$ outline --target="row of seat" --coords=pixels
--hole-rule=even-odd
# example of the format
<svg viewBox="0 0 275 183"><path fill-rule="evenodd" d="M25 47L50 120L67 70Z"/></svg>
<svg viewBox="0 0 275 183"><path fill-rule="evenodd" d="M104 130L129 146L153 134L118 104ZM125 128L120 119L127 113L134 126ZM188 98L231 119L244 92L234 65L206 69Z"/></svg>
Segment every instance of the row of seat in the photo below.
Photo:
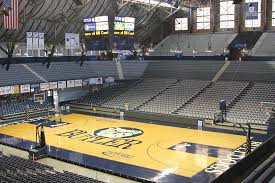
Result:
<svg viewBox="0 0 275 183"><path fill-rule="evenodd" d="M94 106L99 106L104 103L107 102L112 99L124 92L130 87L134 85L139 81L126 81L124 82L116 83L106 87L104 89L98 90L88 95L76 100L72 101L72 103L81 104L88 104Z"/></svg>
<svg viewBox="0 0 275 183"><path fill-rule="evenodd" d="M102 104L102 106L107 108L122 109L128 108L129 110L133 110L149 100L150 99L155 96L160 92L168 87L173 84L176 80L172 79L144 79L142 82L131 88L122 94ZM125 106L125 105L125 104L129 106Z"/></svg>
<svg viewBox="0 0 275 183"><path fill-rule="evenodd" d="M163 61L152 61L149 63L147 68L144 73L144 78L154 78L158 79L162 78L165 79L169 78L174 79L188 79L192 80L196 79L203 80L210 80L214 77L224 64L226 62L222 61L190 61L186 60L182 61L165 60Z"/></svg>
<svg viewBox="0 0 275 183"><path fill-rule="evenodd" d="M165 60L161 61L137 61L121 62L122 74L127 81L128 79L150 78L192 79L211 80L218 72L225 62L223 61L215 61L211 60L203 61L194 61L186 60L182 61ZM115 62L108 61L104 62L94 61L87 62L80 66L79 63L71 62L52 62L49 68L41 63L29 63L25 65L43 78L49 81L60 81L74 79L83 79L97 77L107 77L111 76L119 80L117 66ZM220 79L223 80L270 81L274 81L275 75L274 73L275 63L266 61L252 61L250 62L232 62L222 75ZM45 82L27 69L23 64L11 64L8 71L7 71L5 67L0 67L0 71L1 75L0 80L0 86L6 86ZM17 79L19 75L21 79Z"/></svg>
<svg viewBox="0 0 275 183"><path fill-rule="evenodd" d="M87 104L94 103L106 108L110 108L122 110L131 110L150 113L169 114L200 118L214 119L214 114L219 111L219 104L220 100L225 100L227 104L227 121L236 123L247 123L247 122L258 125L266 125L271 115L263 112L260 108L261 102L275 102L275 83L260 82L252 83L245 81L219 81L212 83L206 80L185 80L163 79L144 79L143 81L131 87L127 88L123 85L113 86L111 89L107 87L99 93L93 93L87 97L77 100Z"/></svg>
<svg viewBox="0 0 275 183"><path fill-rule="evenodd" d="M7 120L14 119L20 116L24 116L28 111L29 115L39 114L44 115L47 113L47 110L52 108L53 107L53 103L51 99L48 99L41 104L36 102L35 103L33 99L26 98L23 98L19 99L9 99L1 100L0 103L0 116L2 120Z"/></svg>
<svg viewBox="0 0 275 183"><path fill-rule="evenodd" d="M138 109L140 111L153 113L170 114L176 110L187 102L194 96L198 93L205 87L209 84L209 81L197 80L180 80L180 81L176 83L152 100L142 106Z"/></svg>
<svg viewBox="0 0 275 183"><path fill-rule="evenodd" d="M263 125L268 121L271 116L271 115L266 113L261 110L261 102L275 102L275 83L255 83L245 96L244 96L231 107L230 107L228 111L227 118L229 121L241 123L239 122L248 122L256 124Z"/></svg>
<svg viewBox="0 0 275 183"><path fill-rule="evenodd" d="M59 172L55 171L52 167L35 162L29 160L14 156L7 156L0 154L0 182L3 183L42 183L40 182L47 183L70 183L74 182L85 183L104 183L101 181L71 173L69 172Z"/></svg>
<svg viewBox="0 0 275 183"><path fill-rule="evenodd" d="M220 80L224 80L245 81L275 81L275 62L271 61L253 61L249 62L231 62L229 66L221 76Z"/></svg>
<svg viewBox="0 0 275 183"><path fill-rule="evenodd" d="M177 112L177 114L185 116L193 117L197 117L210 119L214 119L214 113L218 111L219 109L219 103L221 100L225 100L228 106L248 85L248 82L225 81L219 81L215 83L211 86L212 87L207 88L205 92L202 93L192 101Z"/></svg>

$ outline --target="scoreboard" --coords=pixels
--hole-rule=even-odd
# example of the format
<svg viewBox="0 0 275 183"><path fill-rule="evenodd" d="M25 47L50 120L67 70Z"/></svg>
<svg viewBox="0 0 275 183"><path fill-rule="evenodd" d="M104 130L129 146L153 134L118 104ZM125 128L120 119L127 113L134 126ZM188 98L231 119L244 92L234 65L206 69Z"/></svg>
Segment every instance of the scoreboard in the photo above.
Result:
<svg viewBox="0 0 275 183"><path fill-rule="evenodd" d="M116 16L114 20L114 40L116 43L116 48L119 50L134 50L134 44L135 26L135 18L131 17L126 17Z"/></svg>
<svg viewBox="0 0 275 183"><path fill-rule="evenodd" d="M87 33L87 35L108 35L109 33L109 23L108 16L99 16L101 17L88 18L84 19L84 25L85 33Z"/></svg>
<svg viewBox="0 0 275 183"><path fill-rule="evenodd" d="M100 17L86 18L83 20L85 33L84 32L86 47L87 50L107 50L109 47L109 35L110 33L109 28L109 20L108 16L98 16Z"/></svg>
<svg viewBox="0 0 275 183"><path fill-rule="evenodd" d="M113 21L113 26L111 30L113 30L113 34L110 33L109 18L108 16L101 16L97 17L87 18L83 19L84 28L84 32L86 47L87 50L106 50L110 49L110 42L113 41L116 43L116 48L119 50L133 50L134 48L135 23L135 18L132 17L128 17L116 16Z"/></svg>
<svg viewBox="0 0 275 183"><path fill-rule="evenodd" d="M114 35L128 35L132 36L134 35L135 25L135 18L131 17L124 17L116 16L114 22Z"/></svg>

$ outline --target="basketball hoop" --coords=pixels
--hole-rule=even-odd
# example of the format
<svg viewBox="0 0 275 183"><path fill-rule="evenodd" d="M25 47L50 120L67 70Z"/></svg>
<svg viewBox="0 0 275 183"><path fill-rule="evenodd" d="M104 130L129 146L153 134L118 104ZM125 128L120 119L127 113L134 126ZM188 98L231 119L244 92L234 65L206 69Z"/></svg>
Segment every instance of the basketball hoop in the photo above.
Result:
<svg viewBox="0 0 275 183"><path fill-rule="evenodd" d="M40 103L41 106L43 103L44 103L46 95L45 97L45 93L41 93L39 94L34 94L34 102Z"/></svg>

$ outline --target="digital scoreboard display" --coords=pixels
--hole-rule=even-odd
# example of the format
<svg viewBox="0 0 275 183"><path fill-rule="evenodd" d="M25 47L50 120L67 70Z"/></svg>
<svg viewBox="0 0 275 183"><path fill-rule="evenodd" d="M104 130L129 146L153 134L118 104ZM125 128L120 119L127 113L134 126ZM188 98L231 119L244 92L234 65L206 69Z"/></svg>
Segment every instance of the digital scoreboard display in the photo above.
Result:
<svg viewBox="0 0 275 183"><path fill-rule="evenodd" d="M84 22L85 36L105 35L107 35L109 34L109 21L108 16L101 16L99 17L90 18L86 18L82 21Z"/></svg>
<svg viewBox="0 0 275 183"><path fill-rule="evenodd" d="M135 18L131 17L124 17L116 16L114 22L114 34L117 35L128 35L132 36L134 35L135 25Z"/></svg>
<svg viewBox="0 0 275 183"><path fill-rule="evenodd" d="M128 17L116 16L114 20L114 40L116 43L116 48L119 50L134 50L134 44L135 26L135 18L131 17Z"/></svg>
<svg viewBox="0 0 275 183"><path fill-rule="evenodd" d="M87 50L105 50L109 48L109 37L110 31L109 24L109 20L108 16L98 16L100 17L86 18L83 21L84 25L84 29L85 33L84 33L86 45Z"/></svg>

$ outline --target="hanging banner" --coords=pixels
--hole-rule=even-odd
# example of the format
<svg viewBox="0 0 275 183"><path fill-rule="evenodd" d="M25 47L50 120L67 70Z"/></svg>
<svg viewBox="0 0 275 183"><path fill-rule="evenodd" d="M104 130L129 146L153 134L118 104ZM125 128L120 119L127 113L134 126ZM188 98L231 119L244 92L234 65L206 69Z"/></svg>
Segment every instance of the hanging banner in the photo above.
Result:
<svg viewBox="0 0 275 183"><path fill-rule="evenodd" d="M14 94L15 93L14 90L14 86L10 86L10 94Z"/></svg>
<svg viewBox="0 0 275 183"><path fill-rule="evenodd" d="M40 83L40 89L41 91L45 91L49 90L49 83Z"/></svg>
<svg viewBox="0 0 275 183"><path fill-rule="evenodd" d="M33 32L33 47L32 45L33 49L38 49L39 47L39 33L37 32Z"/></svg>
<svg viewBox="0 0 275 183"><path fill-rule="evenodd" d="M90 78L89 81L89 85L93 85L97 83L97 78Z"/></svg>
<svg viewBox="0 0 275 183"><path fill-rule="evenodd" d="M58 81L58 89L63 89L67 87L66 82L67 81Z"/></svg>
<svg viewBox="0 0 275 183"><path fill-rule="evenodd" d="M75 34L74 36L75 40L75 44L74 47L75 49L79 49L80 47L80 38L79 34Z"/></svg>
<svg viewBox="0 0 275 183"><path fill-rule="evenodd" d="M65 49L71 49L71 34L69 33L65 33Z"/></svg>
<svg viewBox="0 0 275 183"><path fill-rule="evenodd" d="M5 95L4 92L4 87L0 87L0 95Z"/></svg>
<svg viewBox="0 0 275 183"><path fill-rule="evenodd" d="M15 85L13 86L14 90L14 94L20 93L20 86L19 85Z"/></svg>
<svg viewBox="0 0 275 183"><path fill-rule="evenodd" d="M44 47L44 33L39 33L39 49L42 49L43 51Z"/></svg>
<svg viewBox="0 0 275 183"><path fill-rule="evenodd" d="M29 84L25 84L27 85L20 85L20 93L30 93L31 89L30 87L32 86Z"/></svg>
<svg viewBox="0 0 275 183"><path fill-rule="evenodd" d="M259 8L258 2L248 2L250 3L245 3L245 10L246 16L246 20L257 20L258 18L258 12L259 14L258 9L259 9L258 6Z"/></svg>
<svg viewBox="0 0 275 183"><path fill-rule="evenodd" d="M26 35L27 45L27 49L34 49L32 48L33 42L33 33L31 32L27 32Z"/></svg>
<svg viewBox="0 0 275 183"><path fill-rule="evenodd" d="M85 79L85 81L84 79L82 83L83 85L84 86L88 86L89 84L89 79Z"/></svg>
<svg viewBox="0 0 275 183"><path fill-rule="evenodd" d="M96 83L97 85L102 84L103 84L103 78L96 78Z"/></svg>
<svg viewBox="0 0 275 183"><path fill-rule="evenodd" d="M67 88L70 88L75 87L75 80L68 80L67 83Z"/></svg>
<svg viewBox="0 0 275 183"><path fill-rule="evenodd" d="M75 80L75 87L79 87L83 86L83 84L82 80Z"/></svg>
<svg viewBox="0 0 275 183"><path fill-rule="evenodd" d="M71 39L70 45L70 49L75 49L75 34L71 33L70 35Z"/></svg>
<svg viewBox="0 0 275 183"><path fill-rule="evenodd" d="M11 86L7 86L3 87L0 87L0 95L7 95L12 94L13 91L12 90Z"/></svg>
<svg viewBox="0 0 275 183"><path fill-rule="evenodd" d="M50 81L49 86L51 90L59 88L58 87L58 83L56 82L51 82Z"/></svg>
<svg viewBox="0 0 275 183"><path fill-rule="evenodd" d="M105 78L105 83L114 83L114 77L107 77L109 78Z"/></svg>
<svg viewBox="0 0 275 183"><path fill-rule="evenodd" d="M40 84L36 83L38 84L31 84L31 92L35 92L40 91Z"/></svg>

